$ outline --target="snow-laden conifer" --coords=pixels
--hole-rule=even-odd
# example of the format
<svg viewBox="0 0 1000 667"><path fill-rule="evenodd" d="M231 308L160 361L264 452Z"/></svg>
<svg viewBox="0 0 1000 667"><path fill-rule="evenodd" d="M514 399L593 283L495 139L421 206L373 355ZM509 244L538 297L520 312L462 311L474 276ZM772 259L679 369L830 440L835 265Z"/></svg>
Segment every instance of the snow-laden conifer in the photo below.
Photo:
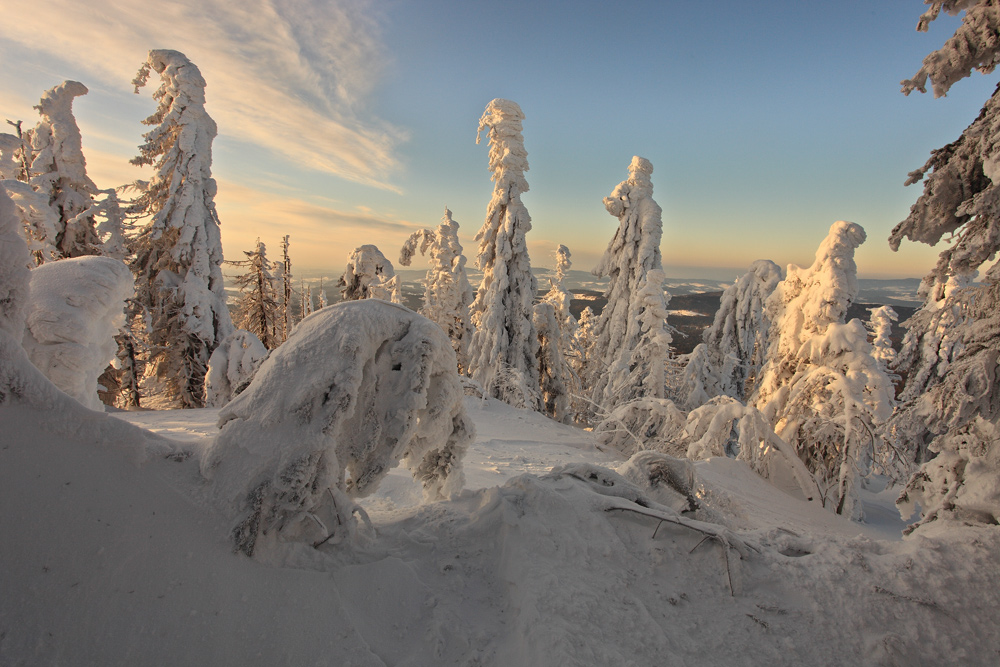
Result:
<svg viewBox="0 0 1000 667"><path fill-rule="evenodd" d="M566 361L560 329L555 309L551 303L542 301L534 306L534 324L539 340L538 367L542 407L542 411L556 421L567 423L572 422L571 399L571 371Z"/></svg>
<svg viewBox="0 0 1000 667"><path fill-rule="evenodd" d="M891 335L893 323L898 320L898 315L891 306L886 305L869 309L870 317L867 327L873 336L872 345L874 358L881 363L883 370L887 370L895 364L896 353L892 345Z"/></svg>
<svg viewBox="0 0 1000 667"><path fill-rule="evenodd" d="M41 119L31 134L32 159L29 170L31 186L40 194L48 198L49 205L55 210L58 217L56 244L61 258L103 254L100 239L95 228L93 201L98 189L86 173L86 164L82 150L82 137L72 111L72 104L75 97L87 94L89 89L77 81L65 81L42 94L38 109Z"/></svg>
<svg viewBox="0 0 1000 667"><path fill-rule="evenodd" d="M579 325L571 310L572 293L566 288L565 283L566 276L572 265L570 250L564 245L559 245L555 254L556 260L555 275L550 280L550 289L541 297L542 301L552 304L555 310L555 315L559 326L563 352L569 359L580 356L577 350L576 334Z"/></svg>
<svg viewBox="0 0 1000 667"><path fill-rule="evenodd" d="M703 340L689 356L678 395L686 397L685 404L689 409L697 407L713 397L723 395L745 402L764 362L770 325L765 306L766 301L781 279L781 269L770 260L756 260L746 273L724 291L712 325L703 333Z"/></svg>
<svg viewBox="0 0 1000 667"><path fill-rule="evenodd" d="M15 204L17 214L21 222L22 236L28 245L33 265L40 265L44 263L57 260L60 256L57 243L57 236L60 224L57 212L51 207L47 196L34 190L28 183L17 180L4 180L2 184L8 196Z"/></svg>
<svg viewBox="0 0 1000 667"><path fill-rule="evenodd" d="M292 312L292 281L291 262L289 254L290 236L286 234L282 240L282 260L277 268L281 279L280 308L281 322L281 337L282 343L290 335L293 325Z"/></svg>
<svg viewBox="0 0 1000 667"><path fill-rule="evenodd" d="M349 256L345 270L337 284L341 287L342 301L349 301L374 298L398 303L402 301L400 285L391 263L375 245L367 244L354 249Z"/></svg>
<svg viewBox="0 0 1000 667"><path fill-rule="evenodd" d="M671 338L666 322L668 297L662 290L663 277L660 247L662 232L662 208L652 199L651 162L636 155L629 164L629 178L618 185L604 203L608 212L619 220L619 226L594 272L597 277L609 277L609 285L606 291L607 303L596 326L592 357L597 363L585 380L592 383L592 401L608 410L640 397L663 398L665 393L665 370Z"/></svg>
<svg viewBox="0 0 1000 667"><path fill-rule="evenodd" d="M533 322L533 304L537 282L531 271L525 234L531 229L530 217L520 197L529 188L523 173L528 169L527 154L523 144L522 125L524 114L515 102L495 98L487 106L479 122L479 133L488 129L489 149L489 168L495 185L485 221L476 238L479 243L477 265L484 274L471 308L471 318L475 329L469 351L470 376L481 384L487 394L516 406L536 409L538 405L537 335Z"/></svg>
<svg viewBox="0 0 1000 667"><path fill-rule="evenodd" d="M28 295L30 255L26 244L21 236L21 222L15 205L4 189L0 188L0 331L9 336L14 343L19 344L23 335L24 330Z"/></svg>
<svg viewBox="0 0 1000 667"><path fill-rule="evenodd" d="M820 484L826 506L847 516L860 517L860 505L857 500L857 481L885 446L876 428L890 416L894 402L891 382L874 357L864 326L857 318L845 324L846 312L858 293L854 250L867 239L864 231L858 224L840 221L831 225L830 232L817 251L814 264L806 269L789 264L786 278L778 284L767 305L772 324L767 360L751 401L766 417L779 437L791 444Z"/></svg>
<svg viewBox="0 0 1000 667"><path fill-rule="evenodd" d="M251 332L268 350L273 349L280 345L280 316L274 277L271 272L272 264L267 258L265 245L258 237L254 251L243 251L247 259L232 263L246 270L244 273L236 277L235 282L241 294L236 301L236 318L234 324L241 329Z"/></svg>
<svg viewBox="0 0 1000 667"><path fill-rule="evenodd" d="M153 166L152 179L138 184L140 193L130 206L131 215L152 217L135 239L133 267L138 298L151 314L150 348L152 371L167 403L184 407L200 407L204 401L204 379L210 354L233 329L226 302L221 265L223 258L218 217L214 201L218 185L211 175L211 145L218 129L205 110L205 81L197 67L178 51L152 50L133 82L138 92L154 71L162 82L152 96L159 102L156 111L142 122L154 128L144 135L145 141L132 164Z"/></svg>
<svg viewBox="0 0 1000 667"><path fill-rule="evenodd" d="M451 211L446 208L441 222L436 231L423 229L413 233L407 240L400 252L399 263L404 266L410 266L413 256L418 252L430 255L431 265L424 279L424 303L419 312L441 326L448 335L456 354L459 372L466 373L468 368L468 349L473 333L470 317L470 308L474 295L465 270L466 260L458 236L459 225L451 217Z"/></svg>
<svg viewBox="0 0 1000 667"><path fill-rule="evenodd" d="M0 133L0 180L17 180L18 173L21 168L18 152L22 146L22 141L18 136L7 133Z"/></svg>

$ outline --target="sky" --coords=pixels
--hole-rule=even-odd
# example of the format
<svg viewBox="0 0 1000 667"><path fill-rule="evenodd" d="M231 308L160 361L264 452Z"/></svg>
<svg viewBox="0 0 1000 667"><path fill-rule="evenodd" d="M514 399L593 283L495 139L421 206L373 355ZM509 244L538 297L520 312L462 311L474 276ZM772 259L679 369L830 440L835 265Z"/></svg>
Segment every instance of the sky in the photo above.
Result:
<svg viewBox="0 0 1000 667"><path fill-rule="evenodd" d="M0 25L0 118L35 124L40 94L65 80L81 80L91 91L74 102L90 176L103 189L148 177L149 172L129 165L147 128L140 122L154 110L155 80L135 94L131 81L151 48L179 49L200 68L207 82L207 109L220 128L212 153L225 256L237 260L261 238L277 259L281 236L290 235L293 270L338 276L352 248L374 242L393 262L410 232L439 224L445 205L453 211L470 264L492 190L485 142L475 144L478 119L491 98L515 100L523 110L530 190L521 197L534 222L528 239L532 265L552 268L557 245L569 246L576 270L594 267L617 226L601 202L624 179L633 154L653 162L654 197L664 210L663 258L670 277L734 278L758 258L806 266L835 220L857 221L869 234L856 256L862 278L920 277L930 270L940 249L907 242L894 254L885 240L919 195L921 186L903 187L908 172L923 165L932 150L956 139L993 92L998 76L976 74L954 86L946 98L899 93L899 81L915 74L924 56L942 45L959 21L942 15L925 34L914 30L924 6L919 0L846 0L832 4L786 0L764 3L718 0L709 4L668 0L471 2L455 0L87 0L50 0Z"/></svg>

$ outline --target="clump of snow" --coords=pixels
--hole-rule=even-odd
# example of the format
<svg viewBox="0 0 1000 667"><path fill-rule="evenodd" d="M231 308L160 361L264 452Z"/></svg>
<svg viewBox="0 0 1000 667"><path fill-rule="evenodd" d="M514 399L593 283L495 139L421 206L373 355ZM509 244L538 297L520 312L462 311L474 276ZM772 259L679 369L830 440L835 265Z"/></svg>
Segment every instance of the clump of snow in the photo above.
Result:
<svg viewBox="0 0 1000 667"><path fill-rule="evenodd" d="M260 366L269 354L268 350L252 332L239 329L228 336L216 349L210 358L206 379L206 407L222 407L249 385Z"/></svg>
<svg viewBox="0 0 1000 667"><path fill-rule="evenodd" d="M399 280L391 263L375 245L366 244L354 249L349 256L346 268L339 280L343 300L347 301L373 298L398 303L402 300ZM311 297L309 301L311 308Z"/></svg>
<svg viewBox="0 0 1000 667"><path fill-rule="evenodd" d="M289 339L263 363L251 385L219 413L220 434L203 458L202 471L212 482L214 496L234 523L233 536L236 548L251 556L264 542L302 541L317 545L330 540L341 541L355 535L354 500L372 493L389 470L400 462L414 473L430 499L444 498L462 487L461 459L474 431L462 404L463 393L450 343L438 325L401 306L376 300L337 303L302 320Z"/></svg>
<svg viewBox="0 0 1000 667"><path fill-rule="evenodd" d="M96 410L104 409L98 394L98 380L119 348L114 338L123 322L125 302L134 292L132 274L123 262L109 258L88 256L48 263L31 270L25 334L23 344L30 359L55 385L87 407Z"/></svg>

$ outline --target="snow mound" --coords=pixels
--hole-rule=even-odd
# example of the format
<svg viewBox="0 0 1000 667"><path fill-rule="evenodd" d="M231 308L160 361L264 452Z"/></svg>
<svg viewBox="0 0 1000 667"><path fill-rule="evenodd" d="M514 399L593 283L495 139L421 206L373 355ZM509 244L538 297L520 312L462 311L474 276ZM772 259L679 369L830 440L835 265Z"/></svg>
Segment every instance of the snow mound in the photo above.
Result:
<svg viewBox="0 0 1000 667"><path fill-rule="evenodd" d="M27 328L24 335L23 345L31 361L58 387L90 409L102 410L103 406L98 395L98 379L115 356L118 346L114 337L124 320L124 303L134 292L132 273L123 262L105 257L87 256L47 263L31 271L27 307Z"/></svg>
<svg viewBox="0 0 1000 667"><path fill-rule="evenodd" d="M237 549L252 556L261 536L317 544L354 535L356 506L352 500L372 493L389 470L401 461L422 484L429 499L444 498L462 487L461 460L475 430L464 411L462 386L456 373L455 354L445 333L434 323L401 306L376 300L337 303L302 320L289 339L263 363L251 385L219 412L220 435L203 456L202 471L213 482L215 498L236 523L233 534Z"/></svg>

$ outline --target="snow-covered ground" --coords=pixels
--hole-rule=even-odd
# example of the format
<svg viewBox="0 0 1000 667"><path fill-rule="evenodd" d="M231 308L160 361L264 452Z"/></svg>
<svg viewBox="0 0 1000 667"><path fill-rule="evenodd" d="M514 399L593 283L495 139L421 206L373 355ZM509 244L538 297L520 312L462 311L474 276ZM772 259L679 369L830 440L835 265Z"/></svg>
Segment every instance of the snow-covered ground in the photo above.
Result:
<svg viewBox="0 0 1000 667"><path fill-rule="evenodd" d="M165 436L176 445L95 423L62 423L56 415L16 406L0 406L0 536L0 665L607 665L996 664L1000 654L997 626L996 554L1000 552L1000 527L929 526L902 540L889 492L864 494L867 524L852 523L777 490L736 460L714 459L695 464L701 510L688 515L692 527L662 522L583 475L549 472L571 462L614 468L621 459L597 448L589 433L496 402L465 399L479 433L466 458L466 490L446 502L421 505L419 488L403 470L390 473L377 493L363 501L376 530L357 548L290 545L280 562L261 562L233 553L227 521L206 503L196 454L215 433L216 410L117 413L116 417ZM697 531L721 529L730 547ZM144 461L137 455L152 447L159 453Z"/></svg>

